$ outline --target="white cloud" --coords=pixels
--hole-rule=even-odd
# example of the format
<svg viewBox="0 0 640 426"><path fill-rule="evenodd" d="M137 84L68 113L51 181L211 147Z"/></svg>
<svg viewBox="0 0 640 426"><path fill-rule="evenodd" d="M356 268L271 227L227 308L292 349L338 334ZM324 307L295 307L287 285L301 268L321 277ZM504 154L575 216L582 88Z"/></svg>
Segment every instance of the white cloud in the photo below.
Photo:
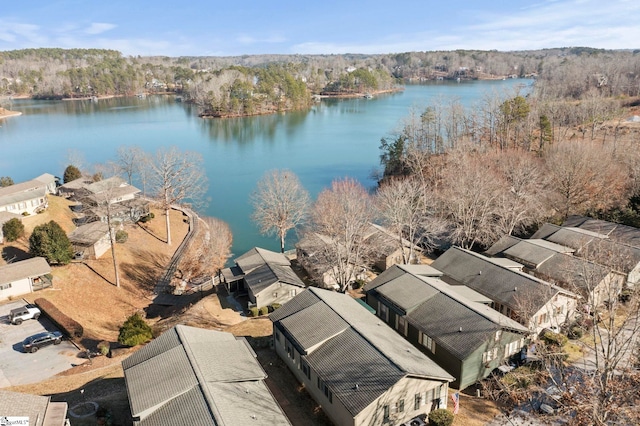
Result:
<svg viewBox="0 0 640 426"><path fill-rule="evenodd" d="M92 23L89 27L84 30L84 33L91 35L95 35L103 33L112 29L116 28L117 25L108 23Z"/></svg>

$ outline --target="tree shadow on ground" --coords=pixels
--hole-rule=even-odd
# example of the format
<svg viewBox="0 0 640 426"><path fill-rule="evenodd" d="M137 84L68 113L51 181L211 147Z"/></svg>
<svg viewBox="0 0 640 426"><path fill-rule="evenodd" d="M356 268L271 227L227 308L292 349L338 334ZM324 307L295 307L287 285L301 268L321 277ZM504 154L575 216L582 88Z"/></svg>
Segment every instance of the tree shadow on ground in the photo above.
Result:
<svg viewBox="0 0 640 426"><path fill-rule="evenodd" d="M139 223L136 224L139 226L140 230L141 229L151 236L155 238L159 241L165 243L167 243L167 239L166 238L162 238L154 234L151 230Z"/></svg>
<svg viewBox="0 0 640 426"><path fill-rule="evenodd" d="M122 263L120 269L128 279L141 285L144 291L152 292L158 282L164 274L165 269L169 259L164 255L160 255L144 249L137 249L132 252L136 259L136 263Z"/></svg>
<svg viewBox="0 0 640 426"><path fill-rule="evenodd" d="M2 249L2 257L7 263L11 263L33 258L34 256L27 252L19 248L12 246L7 246Z"/></svg>

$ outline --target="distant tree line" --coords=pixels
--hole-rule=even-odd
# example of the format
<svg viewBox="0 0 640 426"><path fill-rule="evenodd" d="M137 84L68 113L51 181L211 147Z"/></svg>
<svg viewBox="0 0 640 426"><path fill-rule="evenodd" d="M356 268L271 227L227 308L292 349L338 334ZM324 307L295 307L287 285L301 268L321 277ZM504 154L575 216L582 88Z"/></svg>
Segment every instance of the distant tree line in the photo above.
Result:
<svg viewBox="0 0 640 426"><path fill-rule="evenodd" d="M608 50L577 47L511 52L458 50L451 51L417 52L377 55L248 55L236 57L125 57L115 50L42 48L0 52L0 95L28 95L39 98L70 98L112 95L132 95L142 92L167 92L180 93L198 105L202 111L212 115L236 115L257 114L304 107L309 104L311 94L336 94L373 92L393 88L398 82L421 81L439 79L477 79L519 77L534 77L547 99L584 99L594 91L609 96L636 96L640 94L640 51Z"/></svg>

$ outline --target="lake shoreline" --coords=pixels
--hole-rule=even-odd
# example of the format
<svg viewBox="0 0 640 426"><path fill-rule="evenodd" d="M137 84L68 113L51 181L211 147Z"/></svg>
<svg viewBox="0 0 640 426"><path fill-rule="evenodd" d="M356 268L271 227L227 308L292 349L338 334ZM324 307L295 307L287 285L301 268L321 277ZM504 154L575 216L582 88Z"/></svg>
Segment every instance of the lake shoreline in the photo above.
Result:
<svg viewBox="0 0 640 426"><path fill-rule="evenodd" d="M22 112L15 111L11 111L3 108L0 108L0 120L10 117L22 115Z"/></svg>

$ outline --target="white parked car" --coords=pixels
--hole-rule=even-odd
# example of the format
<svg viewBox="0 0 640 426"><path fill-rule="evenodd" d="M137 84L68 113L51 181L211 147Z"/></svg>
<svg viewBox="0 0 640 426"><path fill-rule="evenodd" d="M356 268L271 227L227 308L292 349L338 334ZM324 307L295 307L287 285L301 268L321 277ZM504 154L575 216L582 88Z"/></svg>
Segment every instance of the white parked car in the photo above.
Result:
<svg viewBox="0 0 640 426"><path fill-rule="evenodd" d="M41 312L35 305L29 304L23 307L17 308L11 310L9 316L9 320L12 324L19 325L26 320L32 319L36 320L41 316Z"/></svg>

